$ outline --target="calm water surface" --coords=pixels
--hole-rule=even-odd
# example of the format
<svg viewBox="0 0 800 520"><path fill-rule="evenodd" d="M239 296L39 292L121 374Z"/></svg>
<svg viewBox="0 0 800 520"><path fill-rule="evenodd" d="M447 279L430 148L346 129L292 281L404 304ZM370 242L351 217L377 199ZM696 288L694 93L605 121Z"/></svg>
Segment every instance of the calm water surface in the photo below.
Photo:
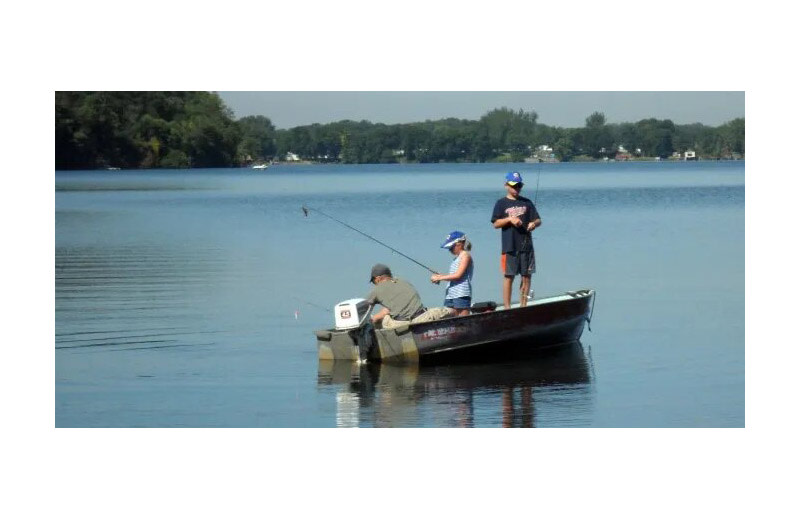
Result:
<svg viewBox="0 0 800 520"><path fill-rule="evenodd" d="M468 427L743 427L745 423L744 261L745 179L743 162L514 165L526 179L525 195L534 197L539 174L537 203L544 225L535 232L538 271L534 278L537 297L590 286L598 291L591 331L585 330L581 344L532 357L482 365L459 364L427 367L365 366L318 362L313 330L332 326L334 303L367 294L370 265L381 261L417 286L426 305L441 305L444 289L430 284L425 270L362 236L314 213L305 218L300 208L306 203L369 233L427 265L446 271L452 257L438 245L454 229L465 231L473 243L475 299L501 300L498 258L501 237L488 221L495 200L503 195L504 165L279 166L263 172L241 169L180 171L56 172L55 223L55 423L61 427L335 427L339 426Z"/></svg>

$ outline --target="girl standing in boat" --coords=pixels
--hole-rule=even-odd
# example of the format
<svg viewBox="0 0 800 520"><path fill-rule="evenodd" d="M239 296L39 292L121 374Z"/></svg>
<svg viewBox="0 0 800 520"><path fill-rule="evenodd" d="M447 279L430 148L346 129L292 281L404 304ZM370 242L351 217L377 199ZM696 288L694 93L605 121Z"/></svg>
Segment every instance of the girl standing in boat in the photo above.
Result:
<svg viewBox="0 0 800 520"><path fill-rule="evenodd" d="M441 247L447 249L456 257L451 264L447 275L436 273L431 276L431 282L436 283L443 281L449 281L446 291L444 306L450 309L453 314L457 316L469 315L472 296L471 283L474 264L470 255L471 245L463 232L453 230L447 237Z"/></svg>

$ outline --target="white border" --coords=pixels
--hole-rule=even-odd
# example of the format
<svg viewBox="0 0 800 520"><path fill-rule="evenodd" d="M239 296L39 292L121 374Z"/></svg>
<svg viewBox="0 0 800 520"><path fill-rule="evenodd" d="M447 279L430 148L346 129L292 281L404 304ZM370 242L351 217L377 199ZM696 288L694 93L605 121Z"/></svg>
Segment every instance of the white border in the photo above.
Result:
<svg viewBox="0 0 800 520"><path fill-rule="evenodd" d="M786 482L775 461L781 460L787 428L778 428L794 409L779 405L783 381L792 381L795 354L790 339L761 324L791 325L791 307L774 287L791 287L796 257L783 244L797 233L781 233L793 205L793 151L785 125L797 100L789 74L795 59L787 54L796 33L788 14L764 5L740 10L734 5L681 1L650 6L639 2L543 4L419 2L378 6L373 2L297 2L257 7L243 2L193 5L146 1L134 4L79 1L68 3L14 5L7 10L8 29L2 37L7 56L5 101L10 114L3 131L7 154L3 231L14 247L4 255L5 273L13 273L5 300L11 333L6 344L7 461L7 509L66 517L232 517L263 514L352 516L361 514L490 517L524 513L568 515L612 514L616 517L725 515L785 510ZM770 302L770 310L747 304L749 364L748 428L731 430L371 431L303 430L53 430L53 268L52 107L54 90L110 89L299 90L433 89L445 90L746 90L748 112L747 229L747 301ZM772 389L768 405L750 398L766 385ZM767 373L755 362L765 351L773 353ZM541 55L553 65L545 70L532 66Z"/></svg>

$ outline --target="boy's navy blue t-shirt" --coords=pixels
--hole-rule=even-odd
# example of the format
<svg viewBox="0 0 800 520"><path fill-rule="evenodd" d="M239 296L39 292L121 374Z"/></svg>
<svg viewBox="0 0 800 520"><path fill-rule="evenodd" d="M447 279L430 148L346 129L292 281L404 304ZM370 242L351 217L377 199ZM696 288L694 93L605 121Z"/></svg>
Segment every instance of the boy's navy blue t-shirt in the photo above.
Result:
<svg viewBox="0 0 800 520"><path fill-rule="evenodd" d="M493 224L496 220L511 217L519 217L522 221L522 225L518 228L512 225L505 226L502 230L502 253L508 253L533 250L533 246L530 234L526 229L528 224L533 221L540 218L538 212L530 199L520 196L515 200L504 197L498 200L495 205L492 215L491 221Z"/></svg>

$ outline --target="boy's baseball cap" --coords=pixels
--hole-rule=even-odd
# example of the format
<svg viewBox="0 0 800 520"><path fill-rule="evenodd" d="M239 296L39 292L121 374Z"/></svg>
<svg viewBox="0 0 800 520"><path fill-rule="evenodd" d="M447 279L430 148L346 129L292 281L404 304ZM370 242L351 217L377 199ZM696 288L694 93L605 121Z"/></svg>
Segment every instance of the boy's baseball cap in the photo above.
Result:
<svg viewBox="0 0 800 520"><path fill-rule="evenodd" d="M515 185L519 183L522 184L523 180L519 172L508 172L505 177L506 183L511 185Z"/></svg>

